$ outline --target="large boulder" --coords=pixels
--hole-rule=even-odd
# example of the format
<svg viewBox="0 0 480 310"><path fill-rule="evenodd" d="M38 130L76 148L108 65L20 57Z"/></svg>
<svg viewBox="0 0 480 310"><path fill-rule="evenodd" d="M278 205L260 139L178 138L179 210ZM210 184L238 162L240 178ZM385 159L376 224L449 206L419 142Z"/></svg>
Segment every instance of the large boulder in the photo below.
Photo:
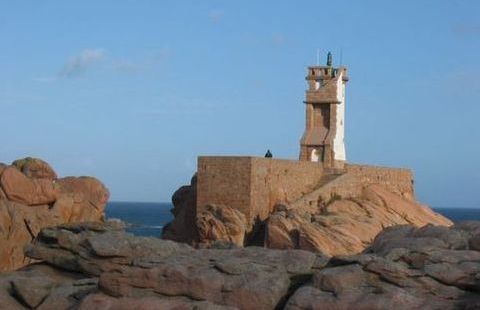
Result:
<svg viewBox="0 0 480 310"><path fill-rule="evenodd" d="M197 220L196 203L196 197L197 179L195 174L191 180L189 185L182 186L173 194L172 199L173 208L171 211L175 218L169 223L162 228L162 238L175 241L193 244L198 242L198 231L196 225Z"/></svg>
<svg viewBox="0 0 480 310"><path fill-rule="evenodd" d="M471 241L480 236L480 222L469 222L456 225L451 228L429 225L419 228L412 226L397 226L388 228L378 235L370 247L362 255L333 257L323 270L315 272L311 283L300 288L288 301L285 309L369 309L480 309L480 283L478 279L480 272L480 252L470 248Z"/></svg>
<svg viewBox="0 0 480 310"><path fill-rule="evenodd" d="M321 268L328 261L323 256L304 251L283 251L252 247L229 250L211 249L196 250L187 245L157 238L136 237L106 225L91 223L64 225L57 228L47 228L40 233L35 244L26 250L29 257L41 260L56 268L88 277L94 276L99 279L97 293L86 298L80 302L80 309L128 309L127 305L136 308L146 302L153 309L157 307L169 309L175 306L188 309L211 309L273 309L284 304L286 297L299 285L306 281L315 269Z"/></svg>
<svg viewBox="0 0 480 310"><path fill-rule="evenodd" d="M329 201L314 208L310 206L290 209L287 205L284 209L274 211L267 221L265 239L267 247L283 249L291 249L295 248L324 253L329 256L353 254L359 253L371 243L377 234L387 227L396 225L409 224L419 227L429 224L448 226L453 224L450 220L436 213L429 208L414 201L390 192L383 187L375 184L365 187L362 194L352 199L335 196Z"/></svg>
<svg viewBox="0 0 480 310"><path fill-rule="evenodd" d="M33 178L44 178L53 180L57 179L57 174L50 165L46 162L38 158L26 157L26 158L15 160L11 165L15 167L28 177Z"/></svg>
<svg viewBox="0 0 480 310"><path fill-rule="evenodd" d="M72 273L43 264L33 264L17 271L0 274L0 309L14 310L35 309L41 310L60 309L71 309L78 304L78 299L97 291L98 284L98 279L84 275Z"/></svg>
<svg viewBox="0 0 480 310"><path fill-rule="evenodd" d="M0 179L0 184L8 199L17 202L27 205L36 205L49 204L55 202L58 194L55 182L49 179L40 179L30 178L25 175L15 167L7 167L3 172Z"/></svg>
<svg viewBox="0 0 480 310"><path fill-rule="evenodd" d="M60 193L59 197L53 206L53 209L58 209L69 222L94 221L103 218L106 204L109 198L109 191L100 181L92 177L67 177L56 180Z"/></svg>
<svg viewBox="0 0 480 310"><path fill-rule="evenodd" d="M205 210L199 213L197 217L197 226L199 237L204 246L209 246L216 242L221 243L226 243L238 246L243 246L246 233L249 230L246 218L243 213L229 207L225 206L207 205Z"/></svg>
<svg viewBox="0 0 480 310"><path fill-rule="evenodd" d="M0 271L6 271L16 269L32 262L29 258L24 256L23 248L33 240L42 228L67 223L81 221L103 221L105 207L110 193L103 184L95 178L85 177L76 178L72 177L57 179L57 175L47 163L38 159L27 158L15 161L11 166L0 164Z"/></svg>

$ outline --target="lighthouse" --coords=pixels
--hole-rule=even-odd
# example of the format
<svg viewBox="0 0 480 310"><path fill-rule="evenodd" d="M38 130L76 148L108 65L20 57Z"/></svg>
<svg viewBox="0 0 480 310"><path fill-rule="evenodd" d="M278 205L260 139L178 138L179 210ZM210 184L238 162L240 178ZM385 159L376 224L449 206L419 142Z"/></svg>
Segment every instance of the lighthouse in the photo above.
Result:
<svg viewBox="0 0 480 310"><path fill-rule="evenodd" d="M326 66L309 66L306 78L308 85L306 92L305 106L306 114L305 130L300 142L300 160L317 162L327 168L343 169L346 158L344 139L345 92L346 83L348 82L347 69L344 65L334 69L332 62L332 54L328 53Z"/></svg>

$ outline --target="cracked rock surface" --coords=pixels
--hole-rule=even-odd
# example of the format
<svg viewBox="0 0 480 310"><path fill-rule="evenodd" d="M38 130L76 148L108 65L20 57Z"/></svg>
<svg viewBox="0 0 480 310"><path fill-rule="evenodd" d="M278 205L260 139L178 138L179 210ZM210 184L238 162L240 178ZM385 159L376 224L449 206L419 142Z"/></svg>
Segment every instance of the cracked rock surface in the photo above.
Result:
<svg viewBox="0 0 480 310"><path fill-rule="evenodd" d="M428 207L389 191L381 185L375 184L364 187L360 195L349 197L338 197L328 202L321 202L317 205L301 205L294 208L287 207L283 210L275 210L266 221L266 231L265 238L267 246L271 248L289 249L296 248L322 253L329 256L338 255L348 255L360 253L374 240L375 236L385 228L390 226L407 224L419 227L429 224L449 226L453 224L450 220L436 213Z"/></svg>
<svg viewBox="0 0 480 310"><path fill-rule="evenodd" d="M103 221L105 206L109 196L109 192L103 184L95 178L87 177L74 177L58 178L55 172L48 163L36 158L25 158L14 162L10 165L0 164L0 272L17 269L32 262L29 258L24 256L23 248L33 240L42 228L67 223L82 221Z"/></svg>
<svg viewBox="0 0 480 310"><path fill-rule="evenodd" d="M480 235L480 222L463 222L449 228L429 225L419 228L410 225L396 226L385 229L363 253L356 255L327 257L321 254L300 250L278 250L255 247L227 249L196 249L184 244L148 237L135 237L111 225L96 223L69 224L42 230L34 243L26 251L29 257L44 261L15 272L0 275L0 303L10 309L311 309L478 309L480 305L480 250L478 242Z"/></svg>
<svg viewBox="0 0 480 310"><path fill-rule="evenodd" d="M471 245L471 241L477 239L480 233L480 222L462 222L450 228L428 225L421 228L410 226L396 226L386 229L377 236L371 246L359 255L332 257L324 269L315 273L311 282L297 290L287 303L286 309L480 309L480 249Z"/></svg>
<svg viewBox="0 0 480 310"><path fill-rule="evenodd" d="M383 229L390 226L407 224L419 227L429 224L448 226L453 224L449 219L435 212L430 208L415 201L411 193L404 194L390 190L386 186L375 183L368 183L347 173L338 179L339 184L322 186L295 202L277 204L267 218L253 225L249 224L244 214L226 205L206 205L198 214L196 205L197 187L196 176L192 178L190 185L183 186L176 191L172 198L174 219L163 228L162 238L185 243L198 247L207 247L220 243L240 246L262 245L274 249L298 249L321 253L328 256L357 254L363 251Z"/></svg>

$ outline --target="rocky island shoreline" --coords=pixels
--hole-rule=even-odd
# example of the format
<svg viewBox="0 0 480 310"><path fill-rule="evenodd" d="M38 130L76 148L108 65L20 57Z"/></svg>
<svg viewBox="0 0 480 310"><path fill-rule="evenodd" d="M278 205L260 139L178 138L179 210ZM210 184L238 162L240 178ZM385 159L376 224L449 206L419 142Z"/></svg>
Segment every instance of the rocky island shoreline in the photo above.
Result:
<svg viewBox="0 0 480 310"><path fill-rule="evenodd" d="M0 275L0 309L126 309L431 309L480 309L480 222L472 221L455 224L415 201L411 196L393 192L381 185L367 182L360 190L347 195L344 186L327 188L330 199L315 199L319 203L287 204L276 204L264 221L249 226L244 214L227 206L212 205L197 213L196 207L197 181L195 176L190 185L180 188L173 196L175 220L164 229L164 238L183 242L150 237L138 237L124 231L124 227L117 222L105 222L104 211L109 192L100 181L89 177L59 178L47 163L38 159L28 158L0 167L0 259L2 271ZM317 194L325 195L325 187Z"/></svg>

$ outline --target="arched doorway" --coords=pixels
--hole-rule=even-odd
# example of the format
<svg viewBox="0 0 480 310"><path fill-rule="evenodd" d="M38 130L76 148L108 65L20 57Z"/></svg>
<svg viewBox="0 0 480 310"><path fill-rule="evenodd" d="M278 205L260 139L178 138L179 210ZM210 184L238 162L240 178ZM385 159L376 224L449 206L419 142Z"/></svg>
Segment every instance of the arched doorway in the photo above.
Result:
<svg viewBox="0 0 480 310"><path fill-rule="evenodd" d="M311 161L314 162L318 162L320 158L320 153L318 149L313 149L311 153Z"/></svg>

